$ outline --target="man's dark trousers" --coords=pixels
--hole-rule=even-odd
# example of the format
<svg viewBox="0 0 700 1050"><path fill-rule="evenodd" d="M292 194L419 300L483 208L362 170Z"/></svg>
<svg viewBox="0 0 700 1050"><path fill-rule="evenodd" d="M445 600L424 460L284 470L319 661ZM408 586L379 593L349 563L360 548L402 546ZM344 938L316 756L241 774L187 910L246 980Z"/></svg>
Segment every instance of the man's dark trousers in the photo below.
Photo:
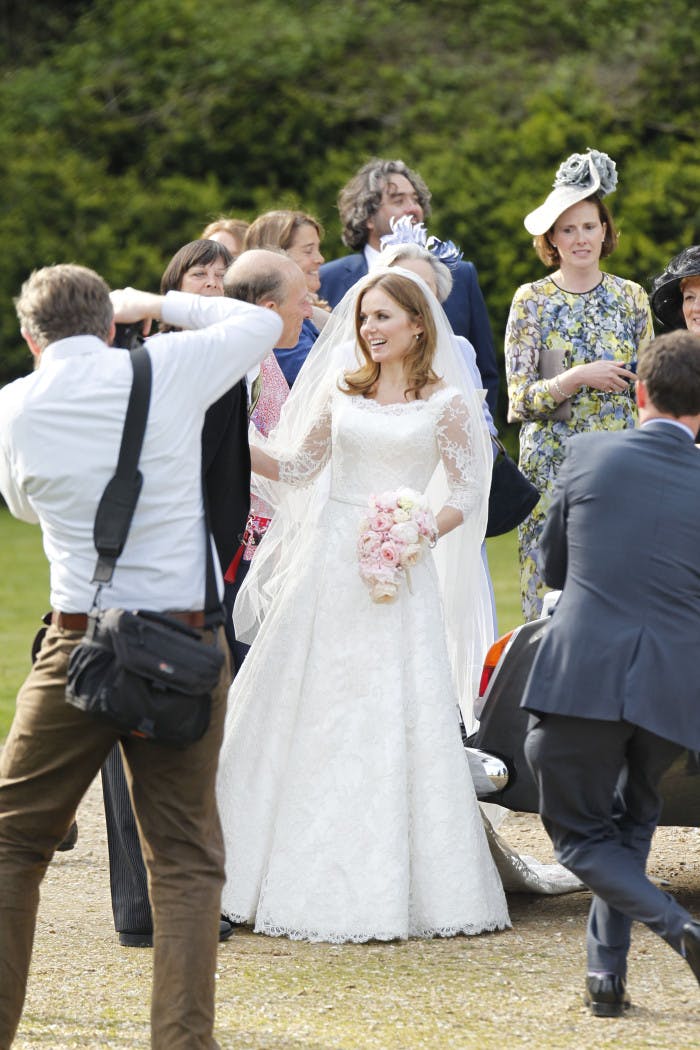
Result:
<svg viewBox="0 0 700 1050"><path fill-rule="evenodd" d="M657 790L662 775L683 749L678 745L630 724L547 714L530 729L526 741L526 754L540 789L540 815L554 846L556 858L594 892L589 914L587 944L588 970L613 973L625 978L632 920L643 922L679 952L683 925L692 918L674 899L651 882L645 874L647 858L663 802ZM591 755L595 756L595 769L591 771Z"/></svg>

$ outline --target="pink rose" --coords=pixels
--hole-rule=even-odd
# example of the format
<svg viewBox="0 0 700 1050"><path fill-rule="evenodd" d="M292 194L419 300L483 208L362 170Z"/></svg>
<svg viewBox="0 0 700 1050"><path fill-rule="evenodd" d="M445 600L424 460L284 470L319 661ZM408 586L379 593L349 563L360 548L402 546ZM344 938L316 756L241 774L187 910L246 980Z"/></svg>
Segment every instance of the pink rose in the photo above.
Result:
<svg viewBox="0 0 700 1050"><path fill-rule="evenodd" d="M384 563L389 566L394 566L399 564L399 554L394 544L387 542L381 543L380 552L381 558Z"/></svg>
<svg viewBox="0 0 700 1050"><path fill-rule="evenodd" d="M385 493L372 497L372 501L379 510L389 512L393 511L396 504L396 500L394 494L390 492L385 492Z"/></svg>
<svg viewBox="0 0 700 1050"><path fill-rule="evenodd" d="M428 510L420 513L415 519L417 525L421 533L431 544L437 539L437 526L435 518L432 511Z"/></svg>
<svg viewBox="0 0 700 1050"><path fill-rule="evenodd" d="M370 520L370 526L373 531L383 533L389 531L393 523L393 517L388 511L380 511Z"/></svg>
<svg viewBox="0 0 700 1050"><path fill-rule="evenodd" d="M378 533L369 529L361 535L358 541L358 551L361 557L364 557L372 554L378 550L382 541L382 536Z"/></svg>

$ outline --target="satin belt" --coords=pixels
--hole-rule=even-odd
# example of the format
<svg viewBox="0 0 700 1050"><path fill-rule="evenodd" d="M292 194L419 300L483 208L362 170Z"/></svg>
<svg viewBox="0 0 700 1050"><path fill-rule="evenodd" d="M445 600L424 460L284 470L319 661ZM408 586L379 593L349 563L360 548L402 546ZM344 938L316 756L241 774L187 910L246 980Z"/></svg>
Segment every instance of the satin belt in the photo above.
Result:
<svg viewBox="0 0 700 1050"><path fill-rule="evenodd" d="M369 497L362 499L348 497L336 494L330 494L328 498L330 500L360 507L369 511Z"/></svg>

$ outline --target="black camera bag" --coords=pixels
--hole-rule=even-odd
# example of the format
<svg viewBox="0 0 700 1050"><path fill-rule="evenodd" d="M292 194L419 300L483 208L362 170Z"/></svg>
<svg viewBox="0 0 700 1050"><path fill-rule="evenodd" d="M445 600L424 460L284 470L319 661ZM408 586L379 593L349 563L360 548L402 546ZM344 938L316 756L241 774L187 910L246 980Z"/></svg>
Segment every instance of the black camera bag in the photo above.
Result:
<svg viewBox="0 0 700 1050"><path fill-rule="evenodd" d="M201 738L209 725L211 694L218 682L224 658L219 648L204 642L198 632L167 616L153 612L107 609L90 614L86 635L71 655L66 695L68 702L119 729L121 733L182 747Z"/></svg>

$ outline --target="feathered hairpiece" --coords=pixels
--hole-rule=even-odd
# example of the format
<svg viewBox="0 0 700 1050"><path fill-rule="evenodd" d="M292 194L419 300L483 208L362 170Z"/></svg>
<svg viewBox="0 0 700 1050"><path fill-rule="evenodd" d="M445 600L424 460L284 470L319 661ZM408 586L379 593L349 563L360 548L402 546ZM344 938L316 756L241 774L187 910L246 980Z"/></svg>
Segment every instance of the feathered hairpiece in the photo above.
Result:
<svg viewBox="0 0 700 1050"><path fill-rule="evenodd" d="M390 222L393 233L382 236L380 240L382 250L389 246L412 243L417 244L431 252L437 259L452 268L463 258L463 253L451 240L443 241L433 235L428 235L424 223L414 223L410 216L405 215L397 219L392 218Z"/></svg>

